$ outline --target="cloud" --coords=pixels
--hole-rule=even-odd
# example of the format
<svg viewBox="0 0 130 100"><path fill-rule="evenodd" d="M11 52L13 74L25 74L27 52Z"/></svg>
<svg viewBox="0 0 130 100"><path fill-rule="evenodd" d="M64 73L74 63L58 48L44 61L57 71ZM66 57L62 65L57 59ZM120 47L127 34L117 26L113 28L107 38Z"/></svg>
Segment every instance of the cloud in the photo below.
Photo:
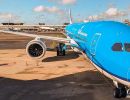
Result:
<svg viewBox="0 0 130 100"><path fill-rule="evenodd" d="M59 14L63 12L62 10L57 7L53 6L54 7L46 7L41 5L36 7L33 9L33 11L38 12L42 12L51 13L55 13Z"/></svg>
<svg viewBox="0 0 130 100"><path fill-rule="evenodd" d="M11 13L0 13L0 20L10 21L8 20L14 21L18 21L20 18L21 17Z"/></svg>
<svg viewBox="0 0 130 100"><path fill-rule="evenodd" d="M65 10L67 9L62 9L55 6L50 7L41 5L39 6L37 6L33 8L34 13L35 12L38 12L38 16L36 13L37 17L36 15L37 18L33 18L36 19L36 22L41 21L43 21L43 18L45 23L58 24L56 23L64 24L62 23L66 22L66 19L68 22L68 11ZM46 16L50 16L48 17L46 17ZM45 17L44 19L44 15Z"/></svg>
<svg viewBox="0 0 130 100"><path fill-rule="evenodd" d="M71 5L75 4L77 0L49 0L47 1L55 2L59 4L67 5Z"/></svg>
<svg viewBox="0 0 130 100"><path fill-rule="evenodd" d="M44 7L40 5L40 6L35 7L33 10L33 11L38 12L42 12L46 9Z"/></svg>
<svg viewBox="0 0 130 100"><path fill-rule="evenodd" d="M62 0L62 4L66 5L71 4L77 3L76 2L76 0Z"/></svg>
<svg viewBox="0 0 130 100"><path fill-rule="evenodd" d="M110 19L117 18L115 19L123 17L128 15L128 12L126 11L122 11L115 7L111 7L109 8L104 12L100 14L96 15L89 16L87 19L92 20L99 20L106 19Z"/></svg>
<svg viewBox="0 0 130 100"><path fill-rule="evenodd" d="M105 13L110 16L115 16L119 13L118 12L117 8L109 8Z"/></svg>
<svg viewBox="0 0 130 100"><path fill-rule="evenodd" d="M105 13L109 18L109 16L112 17L121 17L126 15L128 14L124 11L120 11L119 9L115 8L109 8Z"/></svg>

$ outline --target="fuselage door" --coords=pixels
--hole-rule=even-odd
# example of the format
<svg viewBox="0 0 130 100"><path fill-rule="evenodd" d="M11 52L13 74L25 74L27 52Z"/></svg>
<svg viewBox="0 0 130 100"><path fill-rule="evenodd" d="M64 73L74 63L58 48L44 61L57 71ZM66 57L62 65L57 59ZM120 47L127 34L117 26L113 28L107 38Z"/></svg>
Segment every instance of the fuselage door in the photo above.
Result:
<svg viewBox="0 0 130 100"><path fill-rule="evenodd" d="M90 52L94 57L96 54L96 50L99 40L101 36L101 33L97 33L95 34L94 35L91 43Z"/></svg>

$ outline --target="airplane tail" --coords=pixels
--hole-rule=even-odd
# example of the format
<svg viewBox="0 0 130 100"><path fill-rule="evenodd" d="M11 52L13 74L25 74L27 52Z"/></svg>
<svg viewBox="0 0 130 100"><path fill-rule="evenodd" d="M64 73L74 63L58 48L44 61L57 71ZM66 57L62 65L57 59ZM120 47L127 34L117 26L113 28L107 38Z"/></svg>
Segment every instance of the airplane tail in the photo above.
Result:
<svg viewBox="0 0 130 100"><path fill-rule="evenodd" d="M72 18L71 9L69 9L69 23L72 24L73 22Z"/></svg>

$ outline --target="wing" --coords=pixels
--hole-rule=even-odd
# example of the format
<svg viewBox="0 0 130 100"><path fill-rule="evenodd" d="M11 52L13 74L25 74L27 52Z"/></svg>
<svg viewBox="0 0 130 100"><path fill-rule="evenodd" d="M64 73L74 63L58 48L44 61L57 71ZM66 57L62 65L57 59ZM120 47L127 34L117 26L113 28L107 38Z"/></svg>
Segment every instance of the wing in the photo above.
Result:
<svg viewBox="0 0 130 100"><path fill-rule="evenodd" d="M18 32L8 31L0 30L0 33L6 33L11 34L24 36L36 38L41 38L45 40L50 40L59 42L70 43L71 40L66 38L53 37L49 36L39 35L26 33L22 32Z"/></svg>

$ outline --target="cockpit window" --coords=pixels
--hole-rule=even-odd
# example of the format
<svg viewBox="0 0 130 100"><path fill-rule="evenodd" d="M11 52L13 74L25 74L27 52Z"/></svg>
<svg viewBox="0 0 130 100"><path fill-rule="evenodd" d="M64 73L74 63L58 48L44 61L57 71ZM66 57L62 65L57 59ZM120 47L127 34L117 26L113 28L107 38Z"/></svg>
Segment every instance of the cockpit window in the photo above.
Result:
<svg viewBox="0 0 130 100"><path fill-rule="evenodd" d="M112 46L112 50L115 51L123 51L123 47L122 43L116 43Z"/></svg>
<svg viewBox="0 0 130 100"><path fill-rule="evenodd" d="M124 43L125 51L130 52L130 43L125 43L125 45Z"/></svg>

